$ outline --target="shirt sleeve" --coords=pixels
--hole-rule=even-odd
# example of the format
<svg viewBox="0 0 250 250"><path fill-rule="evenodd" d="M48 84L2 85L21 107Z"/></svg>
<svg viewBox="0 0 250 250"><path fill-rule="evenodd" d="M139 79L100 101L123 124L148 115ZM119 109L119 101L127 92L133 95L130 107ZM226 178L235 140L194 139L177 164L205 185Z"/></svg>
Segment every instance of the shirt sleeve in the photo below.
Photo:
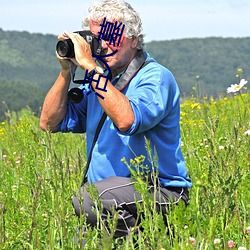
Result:
<svg viewBox="0 0 250 250"><path fill-rule="evenodd" d="M133 79L139 81L134 85L134 89L126 94L130 101L131 106L133 110L135 118L134 122L129 130L125 132L121 132L121 134L130 135L146 131L156 126L161 120L165 118L178 103L179 97L179 90L176 82L171 72L157 63L151 63L154 65L146 66L142 71L140 75L139 79Z"/></svg>
<svg viewBox="0 0 250 250"><path fill-rule="evenodd" d="M85 95L83 99L80 103L76 103L68 102L67 105L67 110L66 114L64 118L58 126L57 128L57 132L65 132L82 133L86 132L86 120L87 102L87 98Z"/></svg>

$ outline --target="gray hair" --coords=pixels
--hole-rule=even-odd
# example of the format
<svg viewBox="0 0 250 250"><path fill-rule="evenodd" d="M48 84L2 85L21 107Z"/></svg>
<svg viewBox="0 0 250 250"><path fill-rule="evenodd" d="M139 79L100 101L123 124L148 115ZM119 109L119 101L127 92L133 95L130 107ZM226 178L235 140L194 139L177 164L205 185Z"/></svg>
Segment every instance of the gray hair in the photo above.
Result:
<svg viewBox="0 0 250 250"><path fill-rule="evenodd" d="M81 26L85 29L89 29L89 23L90 19L97 23L101 24L105 16L107 21L112 22L118 21L125 25L124 32L126 37L130 39L134 37L138 37L137 49L144 49L144 35L142 32L142 23L139 14L132 8L130 4L124 1L116 0L103 0L105 1L95 3L90 6L89 11L89 15L84 18Z"/></svg>

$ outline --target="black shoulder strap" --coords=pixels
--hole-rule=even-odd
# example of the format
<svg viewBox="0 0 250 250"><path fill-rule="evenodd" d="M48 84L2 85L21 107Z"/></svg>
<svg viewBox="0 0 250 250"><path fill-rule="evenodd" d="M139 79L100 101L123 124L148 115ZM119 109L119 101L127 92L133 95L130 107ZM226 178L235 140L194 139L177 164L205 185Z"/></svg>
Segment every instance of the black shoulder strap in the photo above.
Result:
<svg viewBox="0 0 250 250"><path fill-rule="evenodd" d="M142 67L146 66L149 62L150 61L146 61L146 57L143 51L144 50L139 50L136 57L133 59L124 73L120 78L115 86L119 91L120 91L124 90L136 74ZM84 172L83 178L81 186L83 186L87 181L87 174L92 156L92 152L94 148L96 142L98 138L99 134L107 116L108 115L104 112L98 124L93 141Z"/></svg>
<svg viewBox="0 0 250 250"><path fill-rule="evenodd" d="M107 116L108 115L104 112L98 124L92 144L89 155L87 161L84 172L84 174L81 186L83 186L87 181L87 174L89 167L90 162L92 157L92 152L94 148L95 144L97 140L102 127Z"/></svg>
<svg viewBox="0 0 250 250"><path fill-rule="evenodd" d="M131 62L124 73L120 78L118 82L116 83L115 87L119 90L121 91L125 89L126 87L130 82L139 70L143 67L148 63L146 60L146 56L143 50L139 50L136 56Z"/></svg>

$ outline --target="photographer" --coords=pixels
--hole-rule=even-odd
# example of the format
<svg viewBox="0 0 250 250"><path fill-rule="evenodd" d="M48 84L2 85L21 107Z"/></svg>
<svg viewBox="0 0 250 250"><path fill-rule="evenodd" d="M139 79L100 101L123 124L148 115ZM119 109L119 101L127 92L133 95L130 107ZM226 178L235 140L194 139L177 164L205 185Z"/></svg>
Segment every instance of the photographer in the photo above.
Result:
<svg viewBox="0 0 250 250"><path fill-rule="evenodd" d="M66 32L59 36L59 40L70 39L74 45L75 58L61 57L57 54L58 59L61 65L61 72L45 99L40 120L40 125L43 130L49 129L53 132L62 132L87 133L87 156L89 160L87 177L87 182L96 186L103 206L103 212L101 217L104 221L109 213L111 219L113 209L120 210L115 237L126 236L137 221L136 202L141 200L140 194L136 192L129 168L120 160L124 157L128 163L137 156L144 155L145 159L142 164L158 172L157 199L157 208L163 212L168 204L182 200L187 204L189 199L188 190L191 186L191 181L187 176L187 170L181 151L180 126L179 121L180 117L179 90L175 80L170 71L158 63L143 50L144 46L141 22L139 15L128 3L116 0L106 0L92 5L89 10L89 14L84 20L83 25L85 29L89 29L96 37L100 36L101 27L104 27L104 20L110 24L116 22L124 24L124 33L120 35L119 45L101 39L103 59L99 66L92 54L91 47L84 37L77 33ZM91 88L92 92L87 94L88 88L83 91L84 97L79 103L69 102L68 97L68 91L72 77L71 72L75 65L88 73L88 77L92 77ZM84 182L80 191L84 202L80 205L79 199L73 197L73 205L77 215L86 214L88 224L95 226L97 219L92 208L94 204L90 197ZM157 166L152 166L147 153L145 138L149 141L152 152L157 151ZM104 120L103 125L98 125L104 111L107 116ZM101 130L94 144L93 142L98 126ZM108 67L111 72L109 79L105 76ZM154 190L149 189L152 194L152 199Z"/></svg>

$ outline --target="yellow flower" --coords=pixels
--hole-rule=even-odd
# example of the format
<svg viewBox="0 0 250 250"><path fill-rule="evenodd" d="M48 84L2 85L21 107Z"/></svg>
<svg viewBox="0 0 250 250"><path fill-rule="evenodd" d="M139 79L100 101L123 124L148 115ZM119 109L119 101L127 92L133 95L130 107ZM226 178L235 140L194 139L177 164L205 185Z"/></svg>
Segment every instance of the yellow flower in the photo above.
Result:
<svg viewBox="0 0 250 250"><path fill-rule="evenodd" d="M186 116L188 114L185 112L181 111L180 114L181 112L181 116Z"/></svg>
<svg viewBox="0 0 250 250"><path fill-rule="evenodd" d="M200 107L199 103L195 103L191 104L191 106L192 109L198 108L196 109L201 109L201 105Z"/></svg>
<svg viewBox="0 0 250 250"><path fill-rule="evenodd" d="M130 159L130 163L131 165L135 165L135 161L132 159Z"/></svg>
<svg viewBox="0 0 250 250"><path fill-rule="evenodd" d="M243 67L242 69L241 67L237 69L238 73L243 73Z"/></svg>
<svg viewBox="0 0 250 250"><path fill-rule="evenodd" d="M140 164L141 162L140 157L136 157L135 160L137 164Z"/></svg>

